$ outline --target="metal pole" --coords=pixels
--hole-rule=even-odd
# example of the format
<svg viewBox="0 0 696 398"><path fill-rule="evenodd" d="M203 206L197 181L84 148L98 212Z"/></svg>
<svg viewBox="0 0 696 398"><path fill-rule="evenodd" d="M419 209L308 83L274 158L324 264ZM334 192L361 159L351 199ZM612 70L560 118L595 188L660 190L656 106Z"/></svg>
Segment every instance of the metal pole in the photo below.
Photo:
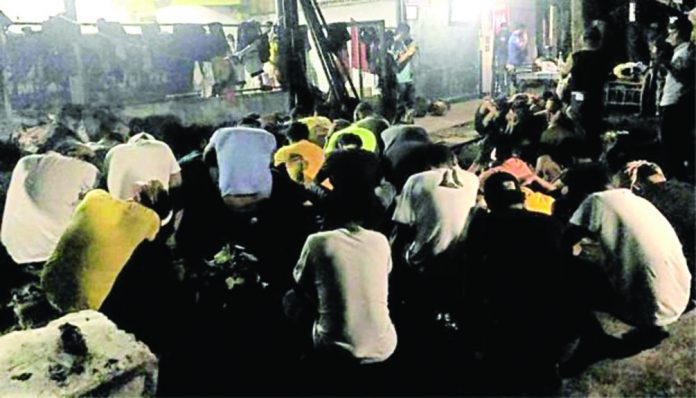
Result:
<svg viewBox="0 0 696 398"><path fill-rule="evenodd" d="M10 96L8 84L8 67L9 59L7 49L7 39L6 32L5 28L0 27L0 51L3 55L2 68L0 76L2 87L3 102L5 115L8 121L12 119L12 106L10 100Z"/></svg>
<svg viewBox="0 0 696 398"><path fill-rule="evenodd" d="M66 17L74 22L77 21L76 2L76 0L64 0L65 15Z"/></svg>
<svg viewBox="0 0 696 398"><path fill-rule="evenodd" d="M356 29L357 34L356 34L358 54L358 61L359 83L359 90L360 88L359 98L362 98L364 95L364 81L362 65L363 63L362 52L363 44L360 40L360 27L356 25L355 29Z"/></svg>

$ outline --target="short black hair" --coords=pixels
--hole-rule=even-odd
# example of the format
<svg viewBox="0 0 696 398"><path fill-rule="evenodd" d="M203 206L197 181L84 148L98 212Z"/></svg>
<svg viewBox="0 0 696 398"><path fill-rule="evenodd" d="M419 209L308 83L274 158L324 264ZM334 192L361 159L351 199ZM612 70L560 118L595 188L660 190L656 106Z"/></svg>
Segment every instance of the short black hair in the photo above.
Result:
<svg viewBox="0 0 696 398"><path fill-rule="evenodd" d="M334 123L335 126L334 131L337 132L342 130L348 127L352 124L348 120L344 119L335 119L333 123Z"/></svg>
<svg viewBox="0 0 696 398"><path fill-rule="evenodd" d="M668 29L672 30L676 30L680 39L684 41L689 41L691 37L693 30L693 26L691 22L687 18L683 16L679 16L673 21L668 25Z"/></svg>
<svg viewBox="0 0 696 398"><path fill-rule="evenodd" d="M439 143L435 144L428 145L427 156L427 160L430 167L436 167L434 168L450 166L454 165L454 157L453 153L449 147L444 144Z"/></svg>
<svg viewBox="0 0 696 398"><path fill-rule="evenodd" d="M575 196L583 196L598 192L604 191L610 182L609 172L606 165L600 162L586 163L580 164L568 170L563 179L564 184L568 187L568 194Z"/></svg>
<svg viewBox="0 0 696 398"><path fill-rule="evenodd" d="M350 133L344 133L338 138L337 142L337 146L340 147L350 146L353 145L359 147L357 148L362 148L363 144L362 139L358 135Z"/></svg>
<svg viewBox="0 0 696 398"><path fill-rule="evenodd" d="M525 195L521 190L519 182L515 176L509 173L503 172L496 172L487 178L484 184L484 197L489 208L494 211L508 207L512 205L524 203Z"/></svg>
<svg viewBox="0 0 696 398"><path fill-rule="evenodd" d="M294 122L289 125L286 131L286 135L289 140L293 142L297 142L303 140L307 140L310 133L308 127L304 123L298 122Z"/></svg>
<svg viewBox="0 0 696 398"><path fill-rule="evenodd" d="M63 105L59 113L59 120L63 120L68 117L75 119L82 119L83 113L83 106L76 104L69 103L64 105Z"/></svg>
<svg viewBox="0 0 696 398"><path fill-rule="evenodd" d="M597 47L601 45L602 35L598 27L594 26L585 31L583 35L583 40L589 45L593 47Z"/></svg>
<svg viewBox="0 0 696 398"><path fill-rule="evenodd" d="M239 125L242 126L246 126L250 127L259 128L261 127L260 115L255 113L251 113L246 115L240 120Z"/></svg>
<svg viewBox="0 0 696 398"><path fill-rule="evenodd" d="M396 31L397 34L402 33L410 33L411 28L410 27L407 23L401 23L397 26Z"/></svg>
<svg viewBox="0 0 696 398"><path fill-rule="evenodd" d="M360 102L357 106L354 111L354 121L357 122L362 119L369 116L373 115L375 112L375 110L371 103L365 102Z"/></svg>
<svg viewBox="0 0 696 398"><path fill-rule="evenodd" d="M140 195L139 203L144 206L156 212L160 219L163 220L167 218L173 209L172 201L169 193L159 181L150 181L143 189Z"/></svg>

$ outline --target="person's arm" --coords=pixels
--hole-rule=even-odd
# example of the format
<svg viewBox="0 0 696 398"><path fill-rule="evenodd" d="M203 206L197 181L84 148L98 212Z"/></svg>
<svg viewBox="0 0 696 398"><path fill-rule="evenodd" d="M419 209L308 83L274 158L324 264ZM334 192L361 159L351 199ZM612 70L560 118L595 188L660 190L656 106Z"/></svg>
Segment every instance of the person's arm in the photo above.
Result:
<svg viewBox="0 0 696 398"><path fill-rule="evenodd" d="M695 54L691 47L689 47L682 56L680 56L675 59L665 63L665 68L675 79L681 83L686 83L693 82L694 72L694 65L696 61L694 59ZM693 46L691 43L689 46Z"/></svg>
<svg viewBox="0 0 696 398"><path fill-rule="evenodd" d="M396 204L392 218L395 225L390 238L394 257L399 263L406 262L406 254L408 248L415 238L416 232L415 223L417 223L416 215L413 208L413 197L414 179L410 178L404 186L401 193L397 198Z"/></svg>
<svg viewBox="0 0 696 398"><path fill-rule="evenodd" d="M202 155L203 162L211 166L217 165L216 150L217 141L219 140L219 131L216 131L213 135L208 143L205 148Z"/></svg>
<svg viewBox="0 0 696 398"><path fill-rule="evenodd" d="M297 263L293 271L293 278L295 282L294 291L304 298L312 300L316 297L316 289L314 286L315 268L314 259L314 248L316 244L316 240L314 236L309 236L304 245Z"/></svg>
<svg viewBox="0 0 696 398"><path fill-rule="evenodd" d="M334 163L336 154L333 154L328 156L318 172L317 173L314 180L314 183L319 186L326 180L330 178L332 173L333 163Z"/></svg>
<svg viewBox="0 0 696 398"><path fill-rule="evenodd" d="M405 51L401 53L396 57L396 61L398 72L401 72L408 64L415 55L417 51L417 47L415 44L411 44Z"/></svg>

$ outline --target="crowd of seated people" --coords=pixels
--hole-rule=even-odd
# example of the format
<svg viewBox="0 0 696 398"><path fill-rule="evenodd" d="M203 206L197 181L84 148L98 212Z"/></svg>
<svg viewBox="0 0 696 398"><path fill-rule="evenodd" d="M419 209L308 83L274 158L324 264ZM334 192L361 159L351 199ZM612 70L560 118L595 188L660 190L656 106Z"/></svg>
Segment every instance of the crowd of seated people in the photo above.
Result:
<svg viewBox="0 0 696 398"><path fill-rule="evenodd" d="M106 131L95 137L77 135L74 123L61 125L36 153L25 153L15 162L4 205L1 234L4 251L1 273L37 283L56 315L87 309L101 310L121 327L146 343L160 357L160 394L392 394L557 395L562 377L577 375L597 360L626 357L660 344L683 313L693 306L694 240L694 186L672 179L654 162L622 156L623 162L610 161L613 144L606 138L601 152L578 131L562 100L552 94L537 97L521 94L509 99L485 99L476 113L476 129L484 139L476 142L473 158L443 143L434 142L426 129L410 125L390 125L370 104L359 104L351 121L319 115L247 115L239 121L218 126L184 126L173 116L129 120L127 135ZM227 261L249 261L251 268L223 280L223 296L214 296L216 267ZM605 312L633 328L621 337L606 333L594 313Z"/></svg>

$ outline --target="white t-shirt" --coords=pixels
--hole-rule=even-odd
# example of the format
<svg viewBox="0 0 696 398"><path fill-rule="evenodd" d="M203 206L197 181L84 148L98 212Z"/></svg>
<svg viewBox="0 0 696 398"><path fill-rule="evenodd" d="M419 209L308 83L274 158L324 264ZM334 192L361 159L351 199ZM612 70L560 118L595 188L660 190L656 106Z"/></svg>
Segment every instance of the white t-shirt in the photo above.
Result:
<svg viewBox="0 0 696 398"><path fill-rule="evenodd" d="M676 79L672 73L668 73L666 77L661 100L660 102L660 106L670 106L678 103L682 96L683 84ZM673 56L671 60L671 64L680 63L684 63L686 59L690 56L689 51L689 42L681 43L681 44L674 49Z"/></svg>
<svg viewBox="0 0 696 398"><path fill-rule="evenodd" d="M86 192L94 187L97 181L98 169L93 165L78 159L53 153L38 155L30 155L22 158L14 168L7 194L1 228L1 239L12 259L19 264L46 261L52 253L70 221L74 210L81 200L80 194Z"/></svg>
<svg viewBox="0 0 696 398"><path fill-rule="evenodd" d="M144 183L153 180L159 180L167 190L168 189L171 175L180 172L180 167L173 153L167 144L157 140L145 133L132 137L128 143L117 145L108 152L105 158L104 165L108 171L107 182L108 189L112 196L124 200L130 199L135 195L138 181Z"/></svg>
<svg viewBox="0 0 696 398"><path fill-rule="evenodd" d="M274 136L265 130L247 127L221 128L213 134L209 145L215 148L219 169L219 186L222 196L233 195L249 195L256 194L265 198L270 197L272 189L272 176L270 167L273 154L276 148L276 142Z"/></svg>
<svg viewBox="0 0 696 398"><path fill-rule="evenodd" d="M388 307L388 280L392 265L390 248L386 237L377 232L360 228L355 232L341 229L313 234L308 237L297 265L293 273L295 280L302 286L312 285L316 288L319 305L318 318L314 323L313 338L315 347L334 348L345 350L362 363L372 363L384 361L394 352L397 342L396 332L390 318Z"/></svg>
<svg viewBox="0 0 696 398"><path fill-rule="evenodd" d="M685 309L689 298L691 276L689 272L680 242L673 228L664 216L648 201L625 189L616 189L594 194L587 198L571 218L571 223L588 228L592 232L597 233L607 259L604 270L610 282L616 290L619 308L619 316L635 325L657 325L662 326L675 322Z"/></svg>
<svg viewBox="0 0 696 398"><path fill-rule="evenodd" d="M408 179L398 199L393 218L395 222L414 227L417 233L406 254L406 260L411 264L415 265L444 252L454 243L463 239L470 211L476 204L476 199L479 186L479 180L475 174L457 168L452 169L438 169L415 174Z"/></svg>

